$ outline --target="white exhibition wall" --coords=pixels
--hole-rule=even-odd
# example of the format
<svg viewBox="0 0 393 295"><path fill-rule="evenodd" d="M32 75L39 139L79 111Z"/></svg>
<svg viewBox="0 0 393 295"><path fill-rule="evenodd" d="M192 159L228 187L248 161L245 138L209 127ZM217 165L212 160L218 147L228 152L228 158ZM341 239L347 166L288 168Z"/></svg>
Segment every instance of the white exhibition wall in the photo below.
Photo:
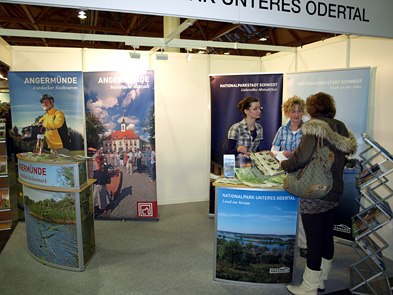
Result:
<svg viewBox="0 0 393 295"><path fill-rule="evenodd" d="M169 61L155 60L155 55L149 56L148 52L141 52L141 60L130 59L128 51L54 48L11 47L12 54L11 71L123 71L137 68L155 70L156 129L157 157L157 197L159 205L200 201L207 201L209 196L210 146L210 97L209 74L276 72L296 72L341 69L349 67L367 67L376 68L375 91L370 95L369 118L367 133L371 136L389 151L393 153L393 132L390 128L393 124L393 117L391 113L393 106L391 95L393 91L393 84L390 80L393 75L393 40L376 38L340 36L297 48L297 53L278 53L269 55L262 58L252 57L193 55L190 62L186 61L185 54L168 52ZM392 222L379 231L384 238L393 245L393 226ZM393 259L393 246L383 252L388 258ZM8 55L2 52L8 48L0 47L0 57ZM287 92L284 73L284 100ZM367 119L359 117L359 121ZM393 200L389 200L392 207Z"/></svg>

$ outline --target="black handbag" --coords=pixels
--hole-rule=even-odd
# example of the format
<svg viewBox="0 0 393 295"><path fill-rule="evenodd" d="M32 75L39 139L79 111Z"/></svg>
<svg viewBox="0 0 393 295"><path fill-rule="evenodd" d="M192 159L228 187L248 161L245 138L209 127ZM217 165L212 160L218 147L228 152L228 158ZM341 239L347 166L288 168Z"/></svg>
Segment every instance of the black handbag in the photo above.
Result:
<svg viewBox="0 0 393 295"><path fill-rule="evenodd" d="M303 168L291 173L289 173L284 181L284 189L289 193L300 198L312 199L321 198L327 195L331 190L333 183L333 179L331 171L331 167L335 160L334 152L330 150L327 146L323 146L323 142L321 138L318 137L318 142L316 150L311 161Z"/></svg>

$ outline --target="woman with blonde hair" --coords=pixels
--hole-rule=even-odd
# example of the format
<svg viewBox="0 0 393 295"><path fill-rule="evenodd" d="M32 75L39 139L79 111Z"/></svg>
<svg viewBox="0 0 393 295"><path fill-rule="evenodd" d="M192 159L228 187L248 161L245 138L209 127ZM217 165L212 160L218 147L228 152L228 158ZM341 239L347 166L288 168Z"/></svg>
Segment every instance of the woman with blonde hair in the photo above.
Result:
<svg viewBox="0 0 393 295"><path fill-rule="evenodd" d="M289 120L287 124L280 127L273 141L271 151L276 156L281 153L288 159L292 154L299 144L302 136L301 125L303 123L302 119L305 112L305 102L299 97L295 95L284 102L282 106L282 110L285 115Z"/></svg>

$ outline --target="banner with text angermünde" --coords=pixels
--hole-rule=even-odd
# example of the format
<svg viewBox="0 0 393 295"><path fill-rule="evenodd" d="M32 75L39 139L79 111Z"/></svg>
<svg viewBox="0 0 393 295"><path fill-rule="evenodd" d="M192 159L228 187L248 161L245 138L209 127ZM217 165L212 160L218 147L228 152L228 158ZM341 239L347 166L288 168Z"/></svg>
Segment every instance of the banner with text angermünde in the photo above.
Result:
<svg viewBox="0 0 393 295"><path fill-rule="evenodd" d="M70 148L72 155L84 155L84 137L85 128L83 116L83 107L82 72L9 72L9 79L10 97L12 104L12 120L14 135L14 144L17 152L33 152L35 147L36 141L22 141L20 136L23 128L38 122L39 119L46 113L41 104L40 99L43 95L48 94L54 98L54 108L64 114L64 122L67 126L70 137L71 144Z"/></svg>
<svg viewBox="0 0 393 295"><path fill-rule="evenodd" d="M84 82L87 135L87 150L94 158L90 172L95 170L96 156L102 155L109 172L111 179L106 188L109 199L94 193L96 219L158 219L156 189L154 103L154 71L130 72L84 72Z"/></svg>

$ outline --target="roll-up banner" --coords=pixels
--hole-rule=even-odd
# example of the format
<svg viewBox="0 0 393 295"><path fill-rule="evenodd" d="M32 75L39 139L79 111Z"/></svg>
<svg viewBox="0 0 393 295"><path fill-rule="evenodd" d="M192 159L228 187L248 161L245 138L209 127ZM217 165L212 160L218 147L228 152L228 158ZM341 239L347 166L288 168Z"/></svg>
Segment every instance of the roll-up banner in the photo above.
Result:
<svg viewBox="0 0 393 295"><path fill-rule="evenodd" d="M239 122L243 119L242 115L237 108L237 104L243 99L248 96L253 96L258 98L263 109L261 114L261 118L256 121L263 127L263 138L258 149L263 150L270 150L272 142L276 133L282 122L282 114L281 110L283 81L283 73L275 74L247 74L225 75L210 75L211 97L211 158L213 170L212 172L218 175L222 174L223 155L227 149L227 137L229 128L235 123Z"/></svg>
<svg viewBox="0 0 393 295"><path fill-rule="evenodd" d="M364 150L365 145L360 134L366 132L369 92L370 68L356 68L350 69L293 73L287 74L288 84L288 98L296 94L305 100L311 95L320 92L324 92L332 95L335 101L337 110L335 118L345 123L348 129L350 129L356 137L358 145L358 153ZM344 169L344 190L343 194L340 198L340 205L336 211L334 230L334 236L345 239L352 240L352 231L351 216L357 213L359 209L359 205L355 200L360 194L356 186L355 180L356 174L360 172L357 166L355 169Z"/></svg>
<svg viewBox="0 0 393 295"><path fill-rule="evenodd" d="M87 152L94 158L90 163L90 176L96 178L98 174L94 174L96 169L97 156L102 155L110 177L110 182L106 186L107 198L98 193L94 193L96 219L158 219L156 188L155 130L154 119L154 71L136 72L84 72L84 82L87 137Z"/></svg>
<svg viewBox="0 0 393 295"><path fill-rule="evenodd" d="M282 101L283 73L260 73L258 74L210 75L211 101L211 173L217 175L223 175L223 156L227 148L227 137L229 128L235 123L243 119L242 115L237 108L237 104L243 99L248 96L253 96L258 98L263 109L261 114L261 118L257 121L263 128L263 139L260 144L259 150L271 150L271 144L278 129L281 125L282 118L281 105ZM210 189L210 197L209 214L214 213L214 200L215 196L214 189L211 184Z"/></svg>
<svg viewBox="0 0 393 295"><path fill-rule="evenodd" d="M72 155L84 155L84 143L85 129L83 113L83 95L82 72L15 72L11 71L8 75L9 79L9 83L12 119L12 125L14 148L13 152L16 154L22 152L34 152L37 142L33 134L29 136L28 128L39 121L46 113L40 101L41 97L45 95L53 97L54 101L52 111L57 110L53 120L59 119L59 116L65 116L61 127L65 133L68 131L70 142L69 149ZM18 208L23 209L22 186L18 187ZM52 130L51 136L57 148L59 137L53 133L58 131ZM49 153L48 141L43 148ZM23 219L23 214L21 210L18 218Z"/></svg>
<svg viewBox="0 0 393 295"><path fill-rule="evenodd" d="M335 101L337 110L335 118L344 122L348 128L353 132L357 140L358 144L364 144L360 133L366 132L367 122L367 117L369 90L370 68L358 68L354 69L350 69L323 71L306 72L296 73L290 73L287 75L288 87L288 97L297 95L306 100L308 96L320 92L324 92L333 96Z"/></svg>

